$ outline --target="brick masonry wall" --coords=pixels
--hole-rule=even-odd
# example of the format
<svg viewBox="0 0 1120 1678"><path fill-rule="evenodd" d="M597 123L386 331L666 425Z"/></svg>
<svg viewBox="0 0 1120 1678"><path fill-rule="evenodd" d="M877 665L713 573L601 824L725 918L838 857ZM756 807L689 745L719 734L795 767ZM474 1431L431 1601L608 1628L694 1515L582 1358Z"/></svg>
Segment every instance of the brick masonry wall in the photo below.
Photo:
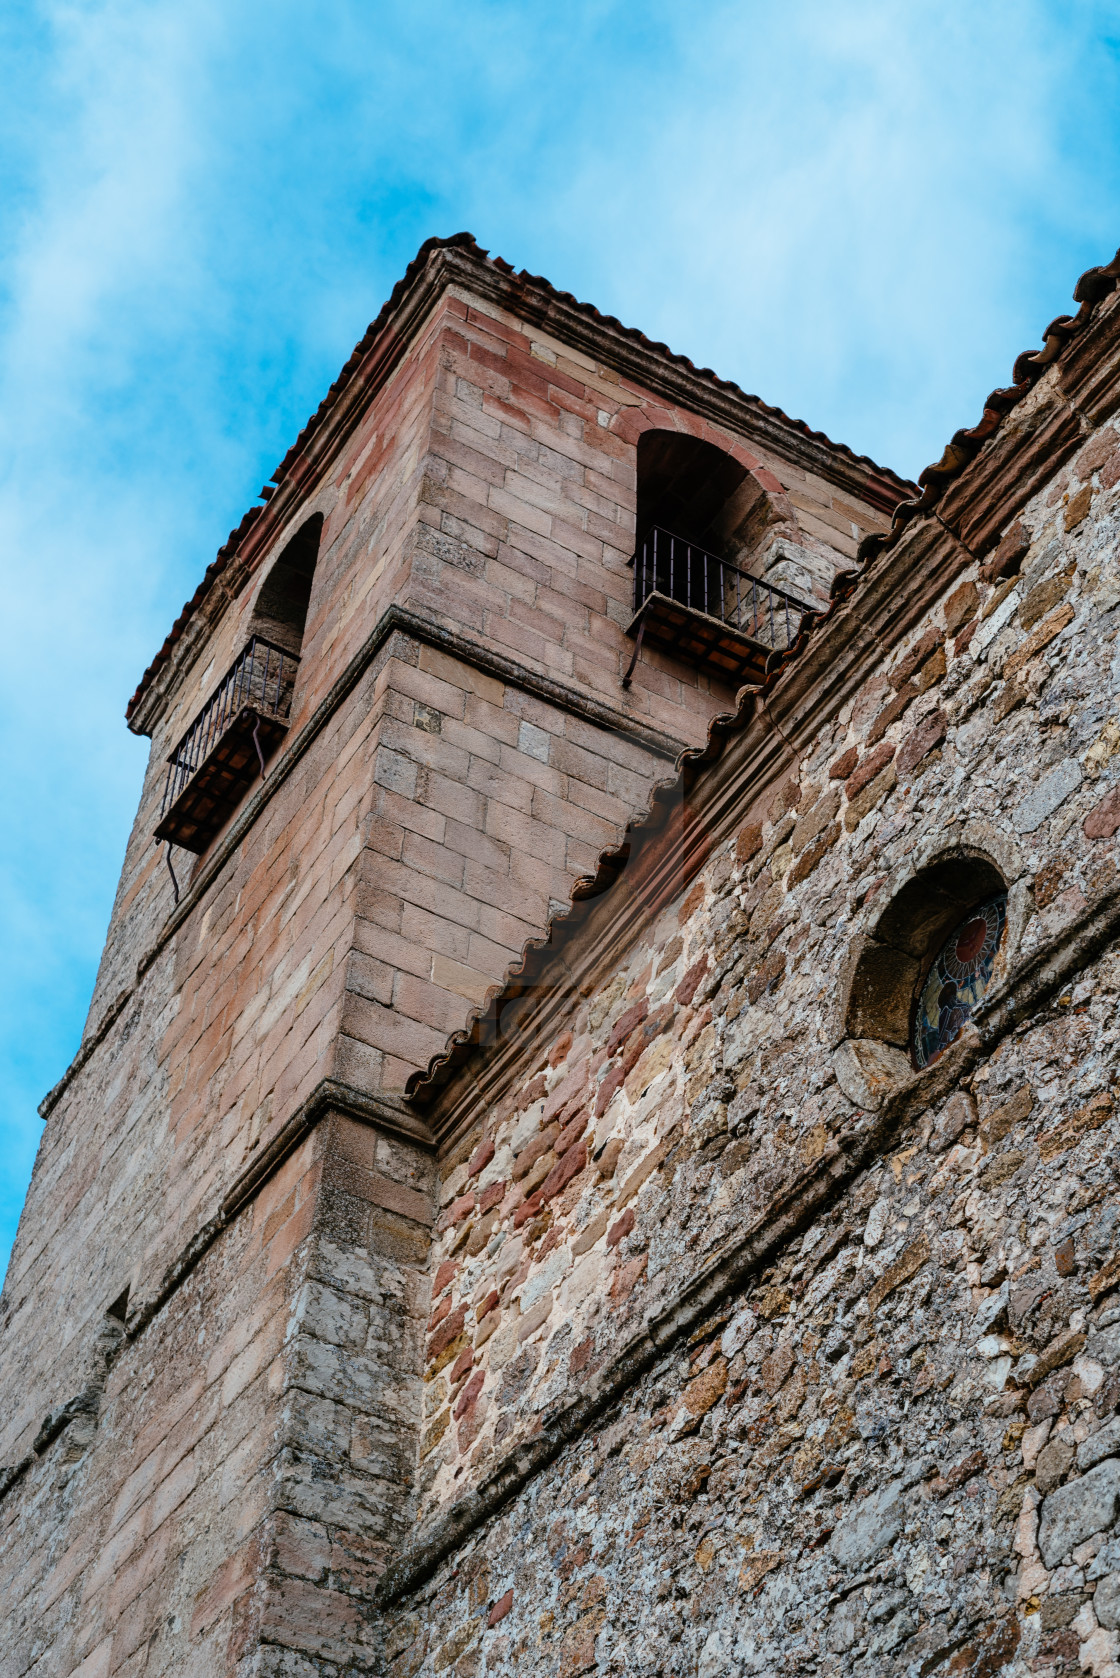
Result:
<svg viewBox="0 0 1120 1678"><path fill-rule="evenodd" d="M274 556L313 510L326 515L291 729L297 734L390 602L398 599L545 672L689 738L700 738L707 715L730 701L661 659L642 667L629 700L620 697L634 495L634 440L646 422L718 434L557 345L451 294L444 298L320 488L283 530L200 640L155 724L151 758L86 1029L97 1033L122 995L126 1004L54 1110L5 1290L7 1358L21 1377L5 1431L4 1460L17 1461L44 1412L73 1388L104 1306L128 1283L135 1299L152 1297L177 1253L212 1216L230 1182L325 1075L368 1091L399 1090L480 1000L647 801L667 762L638 743L432 648L394 637L258 820L137 989L136 967L158 941L173 895L162 851L152 844L168 753L245 639L256 594ZM809 493L842 554L880 515L866 510L858 526L812 475L783 468L791 495ZM46 1298L67 1302L62 1340L43 1346L37 1316Z"/></svg>
<svg viewBox="0 0 1120 1678"><path fill-rule="evenodd" d="M1120 1367L1116 1342L1116 956L1072 972L1055 997L954 1083L952 1069L804 1234L780 1244L758 1280L731 1295L399 1612L392 1672L621 1671L934 1671L1117 1671L1116 1430ZM994 857L1012 888L1000 977L1008 980L1115 888L1116 776L1118 435L1106 427L1027 509L1009 539L1022 568L1006 583L966 570L779 789L598 984L508 1096L481 1115L445 1164L429 1333L421 1482L427 1526L517 1453L684 1292L698 1267L773 1218L790 1177L824 1170L875 1124L876 1090L845 1043L836 1010L849 950L922 860L962 840Z"/></svg>
<svg viewBox="0 0 1120 1678"><path fill-rule="evenodd" d="M677 431L709 441L745 464L775 499L785 529L818 567L818 586L826 597L833 574L853 557L861 535L886 526L882 513L825 483L817 473L779 459L717 425L670 405L541 329L466 297L465 318L442 331L429 454L426 459L409 597L542 668L618 700L618 683L633 650L623 631L633 615L630 557L633 552L637 489L635 444L647 428ZM702 742L705 722L732 699L731 692L649 648L622 703L684 741Z"/></svg>
<svg viewBox="0 0 1120 1678"><path fill-rule="evenodd" d="M402 1089L406 1078L442 1049L448 1035L462 1025L468 1005L479 1004L554 913L566 908L575 879L594 873L599 851L620 841L630 816L646 808L654 782L673 773L671 764L636 742L481 673L446 653L401 639L386 675L385 709L372 770L373 791L339 1051L340 1075L352 1083Z"/></svg>

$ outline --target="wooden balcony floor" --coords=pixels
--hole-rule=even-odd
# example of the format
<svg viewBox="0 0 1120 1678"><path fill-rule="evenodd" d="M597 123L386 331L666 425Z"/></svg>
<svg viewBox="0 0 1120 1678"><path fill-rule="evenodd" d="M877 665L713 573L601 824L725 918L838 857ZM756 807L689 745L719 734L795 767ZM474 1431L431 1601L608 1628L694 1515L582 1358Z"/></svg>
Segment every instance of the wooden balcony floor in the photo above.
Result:
<svg viewBox="0 0 1120 1678"><path fill-rule="evenodd" d="M288 731L287 721L246 706L235 715L164 815L155 831L156 838L197 853L203 852L239 805L247 789L260 776L260 762L253 736L257 728L262 754L267 764Z"/></svg>
<svg viewBox="0 0 1120 1678"><path fill-rule="evenodd" d="M714 617L655 591L647 596L628 627L627 633L633 639L644 624L644 644L655 646L704 669L735 687L764 680L766 662L772 649L763 642L755 640Z"/></svg>

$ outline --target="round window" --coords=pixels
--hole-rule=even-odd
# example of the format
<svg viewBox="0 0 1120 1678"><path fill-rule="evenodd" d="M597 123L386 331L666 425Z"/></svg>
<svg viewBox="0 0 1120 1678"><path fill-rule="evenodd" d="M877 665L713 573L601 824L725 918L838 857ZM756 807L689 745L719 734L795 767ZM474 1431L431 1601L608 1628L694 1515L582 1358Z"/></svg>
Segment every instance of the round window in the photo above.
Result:
<svg viewBox="0 0 1120 1678"><path fill-rule="evenodd" d="M1005 926L1007 895L1004 891L979 905L959 924L938 953L927 974L917 1000L911 1037L912 1058L917 1069L929 1065L953 1042L986 993Z"/></svg>

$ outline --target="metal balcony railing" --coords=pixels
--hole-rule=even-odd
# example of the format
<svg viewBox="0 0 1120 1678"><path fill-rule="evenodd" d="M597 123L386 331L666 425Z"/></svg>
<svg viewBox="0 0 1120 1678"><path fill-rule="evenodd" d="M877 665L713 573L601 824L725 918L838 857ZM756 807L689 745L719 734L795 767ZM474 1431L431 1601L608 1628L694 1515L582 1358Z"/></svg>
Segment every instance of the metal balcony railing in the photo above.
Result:
<svg viewBox="0 0 1120 1678"><path fill-rule="evenodd" d="M643 637L709 667L731 681L759 678L771 653L789 647L797 635L803 614L813 609L810 605L695 544L659 527L652 527L634 556L634 618L629 629L639 640L624 686L628 683Z"/></svg>
<svg viewBox="0 0 1120 1678"><path fill-rule="evenodd" d="M156 838L201 853L230 815L255 777L266 773L266 761L286 733L299 657L259 637L252 637L170 756Z"/></svg>

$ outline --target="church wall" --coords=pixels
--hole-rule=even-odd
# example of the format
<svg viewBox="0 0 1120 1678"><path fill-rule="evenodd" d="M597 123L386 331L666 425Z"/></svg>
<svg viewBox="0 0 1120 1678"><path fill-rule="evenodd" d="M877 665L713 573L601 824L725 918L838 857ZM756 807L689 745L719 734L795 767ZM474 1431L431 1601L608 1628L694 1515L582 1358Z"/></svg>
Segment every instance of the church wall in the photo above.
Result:
<svg viewBox="0 0 1120 1678"><path fill-rule="evenodd" d="M195 1644L192 1671L221 1672L226 1649L213 1646L214 1615L200 1594L208 1583L216 1596L252 1572L248 1549L270 1503L269 1466L277 1451L275 1392L290 1308L292 1252L307 1235L307 1152L294 1158L247 1215L203 1259L140 1338L110 1343L99 1405L38 1456L2 1503L7 1670L65 1674L166 1669L190 1638ZM212 1575L228 1559L223 1579Z"/></svg>
<svg viewBox="0 0 1120 1678"><path fill-rule="evenodd" d="M1059 946L1116 887L1116 659L1118 434L1105 427L1021 514L1019 575L998 581L973 562L803 753L801 762L612 968L607 962L510 1095L479 1115L445 1162L429 1342L421 1485L428 1527L536 1438L657 1321L670 1320L697 1269L773 1223L773 1257L749 1287L727 1285L719 1308L577 1442L455 1560L401 1631L397 1671L514 1670L530 1649L543 1670L626 1669L694 1670L664 1653L675 1639L701 1671L768 1671L779 1647L839 1660L886 1659L912 1637L918 1665L959 1634L1037 1638L1089 1637L1087 1560L1051 1587L1010 1544L1011 1525L1041 1493L1025 1464L1058 1385L1050 1430L1080 1446L1120 1402L1108 1329L1112 1283L1088 1285L1112 1252L1116 955L1071 971L1060 993L959 1068L951 1049L879 1137L877 1114L913 1076L853 1055L836 1002L851 974L851 952L909 876L954 843L994 859L1011 891L999 981L1011 985L1041 949ZM873 1136L872 1158L825 1196L805 1235L782 1239L791 1179L824 1181L864 1145ZM913 1521L905 1560L844 1536L876 1525L891 1541ZM1058 1355L1061 1370L1038 1402L1020 1358ZM486 1617L511 1586L521 1621L486 1631ZM654 1572L644 1577L646 1503L662 1526ZM1082 1388L1061 1386L1084 1351ZM652 1583L659 1619L641 1626Z"/></svg>
<svg viewBox="0 0 1120 1678"><path fill-rule="evenodd" d="M175 1006L170 955L164 954L85 1076L81 1107L65 1106L43 1133L25 1213L10 1258L3 1295L6 1391L10 1395L1 1420L0 1462L10 1467L23 1458L47 1413L82 1390L106 1309L129 1284L133 1264L151 1237L150 1207L161 1203L161 1169L169 1145L165 1080L156 1049ZM44 1315L49 1315L53 1332L43 1335Z"/></svg>
<svg viewBox="0 0 1120 1678"><path fill-rule="evenodd" d="M340 710L262 814L211 889L161 951L99 1047L61 1096L48 1121L42 1146L44 1162L56 1157L58 1171L33 1177L5 1288L6 1356L24 1367L20 1439L6 1435L4 1461L16 1461L45 1410L70 1398L77 1367L106 1307L128 1285L132 1312L159 1295L166 1273L217 1211L228 1188L316 1084L332 1070L362 843L360 796L375 749L378 671L372 669L351 707ZM42 1301L66 1298L70 1351L62 1363L41 1335Z"/></svg>
<svg viewBox="0 0 1120 1678"><path fill-rule="evenodd" d="M167 759L245 643L256 596L274 560L311 515L322 512L324 523L294 699L291 740L358 650L399 586L398 563L406 529L414 518L418 461L422 459L432 372L431 332L414 344L323 481L246 565L235 565L231 594L220 583L188 628L176 678L151 722L151 748L140 804L128 846L85 1034L96 1028L121 988L134 982L137 957L154 942L174 903L163 847L153 842L165 783ZM197 866L190 854L177 850L173 857L182 887Z"/></svg>
<svg viewBox="0 0 1120 1678"><path fill-rule="evenodd" d="M327 1075L365 1092L399 1091L486 993L648 799L670 759L647 742L397 632L162 948L173 892L162 848L153 843L168 753L246 637L257 588L277 553L314 510L326 515L292 721L295 737L392 599L423 609L506 654L616 702L629 608L635 434L612 431L651 399L586 357L448 292L340 455L327 480L231 583L236 597L197 632L154 722L152 753L87 1027L89 1056L54 1103L5 1295L10 1366L21 1370L20 1403L9 1413L3 1461L19 1461L46 1410L70 1397L107 1304L129 1285L133 1310L152 1297L239 1174ZM657 695L637 678L635 715L700 739L707 714L731 699L647 664ZM790 486L841 525L851 507L809 473L783 467ZM42 1299L66 1298L64 1333L45 1347L36 1327ZM695 419L659 406L657 423L697 426ZM189 888L190 858L175 853L181 889Z"/></svg>
<svg viewBox="0 0 1120 1678"><path fill-rule="evenodd" d="M1115 1676L1104 1518L1057 1553L1053 1511L1082 1508L1113 1469L1077 1490L1120 1402L1114 1331L1115 872L1119 438L1062 397L1062 366L1041 379L972 476L869 566L772 687L678 783L663 824L597 896L587 881L671 768L674 739L698 742L734 697L646 649L625 693L636 442L644 425L689 430L742 454L747 445L494 307L449 292L301 512L227 580L235 598L168 672L152 761L81 1063L54 1101L4 1297L9 1406L0 1461L0 1578L16 1635L6 1670L94 1678L142 1669L331 1678L342 1672L629 1671L910 1670L996 1672L1008 1654ZM203 670L237 651L268 559L312 510L327 514L292 735L298 735L391 601L405 612L301 755L278 761L178 912L151 831L166 752L198 705ZM921 868L947 851L985 858L1010 890L992 1014L916 1078L866 960L880 916ZM865 470L806 434L796 468L760 446L752 470L829 575L884 518L843 488ZM579 908L554 931L546 984L515 1007L491 995L582 880ZM483 1040L438 1093L401 1094L475 1008ZM1001 449L1002 488L968 496ZM1051 474L1024 509L1026 471Z"/></svg>
<svg viewBox="0 0 1120 1678"><path fill-rule="evenodd" d="M620 841L629 818L647 807L654 782L672 772L671 761L634 740L471 667L451 653L397 636L373 772L373 804L361 866L361 885L339 1055L345 1081L399 1090L459 1030L468 1004L479 1004L569 895L577 878L594 872L599 851Z"/></svg>
<svg viewBox="0 0 1120 1678"><path fill-rule="evenodd" d="M626 1671L643 1673L906 1672L1050 1670L1063 1661L1101 1673L1116 1656L1116 1611L1102 1593L1099 1625L1091 1603L1120 1565L1112 1521L1117 1447L1120 1362L1115 1226L1118 1218L1115 1019L1120 970L1114 949L952 1093L903 1129L803 1233L778 1244L753 1284L734 1292L659 1359L396 1611L388 1636L392 1674ZM670 1198L667 1218L701 1214L680 1168L635 1226L639 1255L622 1246L615 1271L656 1252L658 1200ZM718 1194L735 1138L707 1142L707 1168ZM1011 1370L1022 1385L999 1391Z"/></svg>

